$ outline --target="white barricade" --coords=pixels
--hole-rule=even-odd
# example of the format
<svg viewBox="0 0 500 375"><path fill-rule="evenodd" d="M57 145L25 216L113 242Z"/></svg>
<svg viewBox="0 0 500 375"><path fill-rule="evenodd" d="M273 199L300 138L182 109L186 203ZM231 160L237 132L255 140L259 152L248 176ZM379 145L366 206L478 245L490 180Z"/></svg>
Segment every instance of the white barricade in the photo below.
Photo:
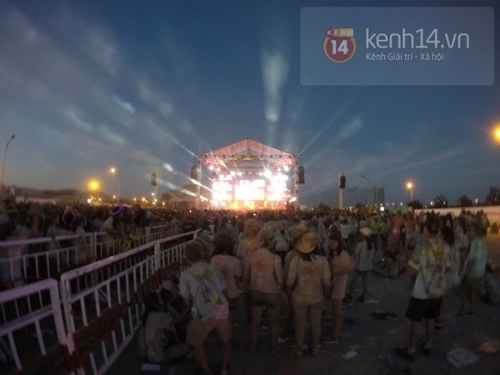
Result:
<svg viewBox="0 0 500 375"><path fill-rule="evenodd" d="M75 367L69 355L67 347L67 338L64 327L59 296L58 283L54 280L45 280L6 291L0 292L0 356L3 373L11 373L17 370L37 369L41 373L54 373L53 368L65 368L64 373L72 373Z"/></svg>
<svg viewBox="0 0 500 375"><path fill-rule="evenodd" d="M45 237L11 241L0 241L0 281L4 288L22 285L30 281L57 277L64 271L82 264L89 263L93 257L92 252L92 236L90 233L82 236L76 235L59 236L55 238Z"/></svg>
<svg viewBox="0 0 500 375"><path fill-rule="evenodd" d="M132 303L131 297L141 284L153 276L156 268L155 264L156 260L154 255L156 244L149 244L112 257L101 260L75 270L64 273L61 277L61 293L68 332L74 339L73 353L78 359L79 373L105 373L108 364L112 363L131 340L136 328L140 323L140 305ZM81 285L86 283L89 278L95 283L82 290ZM100 332L97 337L95 324L100 327L106 327L105 332ZM79 283L80 287L74 285Z"/></svg>
<svg viewBox="0 0 500 375"><path fill-rule="evenodd" d="M184 245L197 236L198 230L165 238L68 271L60 275L60 282L50 279L0 292L0 360L5 359L5 373L30 370L54 374L50 366L58 366L58 370L65 369L62 373L104 374L133 338L140 324L143 310L142 299L148 293L159 288L169 265L174 264L177 273L183 269ZM57 260L63 248L39 253ZM31 341L36 342L39 349L35 351ZM33 239L37 243L43 243L45 239ZM4 243L4 249L13 244Z"/></svg>

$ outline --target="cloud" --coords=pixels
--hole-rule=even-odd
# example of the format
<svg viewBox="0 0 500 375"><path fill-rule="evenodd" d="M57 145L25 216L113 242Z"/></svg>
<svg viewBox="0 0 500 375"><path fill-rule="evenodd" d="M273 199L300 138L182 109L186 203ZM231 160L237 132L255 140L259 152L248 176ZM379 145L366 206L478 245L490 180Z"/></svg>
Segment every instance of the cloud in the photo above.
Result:
<svg viewBox="0 0 500 375"><path fill-rule="evenodd" d="M113 95L112 98L113 102L119 106L122 109L127 112L131 114L134 114L136 110L135 109L131 104L122 100L122 99L115 95Z"/></svg>
<svg viewBox="0 0 500 375"><path fill-rule="evenodd" d="M94 130L94 125L90 123L85 121L81 118L83 115L81 110L77 107L73 105L69 106L63 110L63 116L70 120L73 125L76 125L76 127L87 132L93 132Z"/></svg>
<svg viewBox="0 0 500 375"><path fill-rule="evenodd" d="M347 139L351 137L364 127L363 126L360 118L359 117L354 119L350 122L346 124L339 130L338 134L337 141L342 141Z"/></svg>
<svg viewBox="0 0 500 375"><path fill-rule="evenodd" d="M164 93L158 91L151 87L151 85L145 80L140 80L137 85L137 92L139 97L148 105L157 110L161 114L163 118L167 119L171 119L174 114L174 108Z"/></svg>
<svg viewBox="0 0 500 375"><path fill-rule="evenodd" d="M106 125L102 125L97 128L99 134L106 140L113 143L118 145L123 146L126 144L126 138L121 135L115 132L107 126Z"/></svg>

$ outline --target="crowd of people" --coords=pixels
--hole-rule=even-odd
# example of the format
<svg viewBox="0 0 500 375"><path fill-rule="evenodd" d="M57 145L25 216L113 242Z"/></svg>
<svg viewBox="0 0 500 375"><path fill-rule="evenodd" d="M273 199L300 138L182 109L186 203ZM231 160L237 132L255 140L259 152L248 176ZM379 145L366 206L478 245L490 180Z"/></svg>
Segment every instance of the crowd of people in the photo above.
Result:
<svg viewBox="0 0 500 375"><path fill-rule="evenodd" d="M143 322L139 335L140 354L156 363L165 363L181 357L194 356L202 374L210 374L211 370L203 346L210 332L216 330L219 338L221 359L220 374L228 374L231 348L241 345L234 334L236 325L247 324L248 336L246 347L251 354L256 351L264 312L268 320L269 348L273 356L281 352L283 338L290 338L293 343L291 355L298 359L303 358L305 345L313 356L318 353L320 345L337 344L341 339L343 309L355 299L363 304L369 297L369 279L375 275L395 279L410 275L414 281L406 315L411 320L408 345L395 350L398 355L413 361L417 348L429 356L434 330L442 326L441 317L446 306L442 301L453 288L459 291L460 317L474 316L479 293L493 303L500 302L499 284L493 266L487 263L487 241L488 219L481 213L462 212L458 217L430 213L352 212L347 210L238 212L218 210L168 210L160 208L50 205L5 202L0 212L0 240L10 241L38 237L47 237L103 231L116 238L131 236L138 229L156 225L165 225L186 232L200 229L197 238L185 246L185 261L188 268L178 278L172 277L164 281L160 290L145 297ZM325 313L331 316L333 327L325 332L321 332ZM420 323L425 320L425 337L419 346ZM45 251L38 244L23 251ZM10 256L8 247L0 250L0 256ZM378 254L380 262L374 264L374 254ZM331 311L325 311L325 306L331 306ZM284 310L287 317L281 319Z"/></svg>
<svg viewBox="0 0 500 375"><path fill-rule="evenodd" d="M461 309L458 317L474 316L479 291L484 290L488 268L486 234L488 222L484 215L464 213L458 217L427 214L376 213L358 214L346 211L316 212L275 212L237 213L205 211L185 213L189 226L201 228L200 237L186 246L186 260L188 267L176 281L179 285L177 297L184 299L184 308L177 314L186 318L184 339L203 374L212 373L203 346L211 330L215 330L219 336L221 361L219 374L228 374L231 348L241 346L234 334L236 322L247 327L248 339L245 344L249 353L255 352L259 344L263 313L267 315L269 335L268 349L274 356L281 352L283 338L290 338L293 344L290 355L298 359L304 355L305 346L312 356L317 354L321 345L337 344L341 339L343 308L356 298L362 304L369 298L369 279L375 275L391 278L412 277L414 282L406 313L410 322L409 343L396 350L397 354L411 361L415 359L417 349L430 356L434 330L443 326L440 318L447 307L442 301L453 287L459 291ZM322 323L325 313L331 316L334 327L322 333ZM421 321L425 321L425 338L419 343ZM381 264L374 265L374 255L377 251L382 257ZM171 329L171 320L165 319L165 328ZM491 302L495 291L493 286L489 292ZM361 281L361 295L355 294ZM173 357L165 355L163 363ZM326 305L331 306L331 311L325 311ZM287 316L280 320L283 310ZM172 344L166 343L165 350Z"/></svg>

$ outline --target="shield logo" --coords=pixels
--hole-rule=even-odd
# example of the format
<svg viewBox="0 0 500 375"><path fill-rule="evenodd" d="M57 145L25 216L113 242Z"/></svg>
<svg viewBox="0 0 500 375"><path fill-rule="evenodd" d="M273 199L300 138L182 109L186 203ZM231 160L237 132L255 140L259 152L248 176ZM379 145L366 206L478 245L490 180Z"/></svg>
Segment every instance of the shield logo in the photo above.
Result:
<svg viewBox="0 0 500 375"><path fill-rule="evenodd" d="M324 52L328 59L336 63L343 63L349 61L354 56L356 49L356 42L354 36L354 28L328 28L326 30L323 48Z"/></svg>

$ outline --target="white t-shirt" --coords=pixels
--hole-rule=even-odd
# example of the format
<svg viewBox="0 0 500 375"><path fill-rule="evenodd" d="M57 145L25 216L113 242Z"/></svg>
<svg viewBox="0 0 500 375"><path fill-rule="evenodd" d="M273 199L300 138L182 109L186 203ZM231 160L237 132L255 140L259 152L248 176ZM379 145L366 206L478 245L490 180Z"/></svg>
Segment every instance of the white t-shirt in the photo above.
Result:
<svg viewBox="0 0 500 375"><path fill-rule="evenodd" d="M446 268L451 267L450 248L446 243L437 238L427 239L422 237L422 240L418 243L409 260L408 265L419 271L414 284L412 292L412 296L419 299L428 299L429 297L427 290L436 274L441 274L443 280L445 280L444 276ZM445 281L440 286L441 292L441 296L445 294L447 286Z"/></svg>
<svg viewBox="0 0 500 375"><path fill-rule="evenodd" d="M171 324L172 318L171 314L155 311L151 311L148 315L146 321L145 326L141 326L138 336L139 341L138 344L139 353L143 356L147 357L152 363L160 363L165 362L164 354L163 333L163 329L167 328Z"/></svg>

